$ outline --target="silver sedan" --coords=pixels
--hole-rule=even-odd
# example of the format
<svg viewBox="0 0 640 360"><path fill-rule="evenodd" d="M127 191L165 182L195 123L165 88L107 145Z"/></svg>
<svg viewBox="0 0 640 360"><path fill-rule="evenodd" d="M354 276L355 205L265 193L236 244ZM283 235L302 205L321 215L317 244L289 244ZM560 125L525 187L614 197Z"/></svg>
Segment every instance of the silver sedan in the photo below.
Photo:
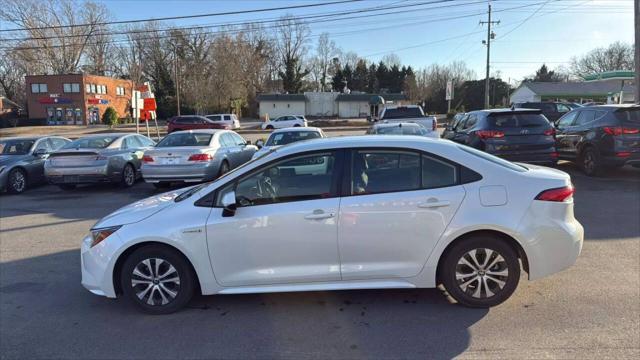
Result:
<svg viewBox="0 0 640 360"><path fill-rule="evenodd" d="M73 189L77 184L96 183L116 183L126 187L132 186L140 175L140 166L144 152L155 144L150 138L137 134L102 134L88 136L78 139L66 145L59 151L50 154L45 164L45 176L49 182L57 185L66 190Z"/></svg>
<svg viewBox="0 0 640 360"><path fill-rule="evenodd" d="M209 181L250 160L258 148L248 143L239 135L233 131L223 130L213 130L203 129L199 130L180 131L169 134L157 144L155 148L146 152L143 160L142 175L145 181L157 187L166 186L173 182L180 182L191 183Z"/></svg>

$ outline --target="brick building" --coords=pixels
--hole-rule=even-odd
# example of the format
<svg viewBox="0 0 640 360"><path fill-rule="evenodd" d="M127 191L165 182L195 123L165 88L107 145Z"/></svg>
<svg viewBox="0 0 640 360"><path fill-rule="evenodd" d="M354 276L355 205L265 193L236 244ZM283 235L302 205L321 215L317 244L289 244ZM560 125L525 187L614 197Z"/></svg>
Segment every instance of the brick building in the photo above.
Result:
<svg viewBox="0 0 640 360"><path fill-rule="evenodd" d="M133 81L86 74L66 74L64 75L34 75L25 77L27 98L27 106L28 116L30 120L43 124L60 125L67 124L84 125L101 123L101 117L107 107L114 107L120 119L130 116L131 96L134 89Z"/></svg>

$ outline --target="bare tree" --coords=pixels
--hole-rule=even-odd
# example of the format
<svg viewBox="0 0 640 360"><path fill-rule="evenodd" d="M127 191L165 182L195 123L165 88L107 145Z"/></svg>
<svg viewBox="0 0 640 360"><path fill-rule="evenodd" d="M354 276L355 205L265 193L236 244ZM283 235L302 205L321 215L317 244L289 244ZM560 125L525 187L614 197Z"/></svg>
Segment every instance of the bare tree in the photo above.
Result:
<svg viewBox="0 0 640 360"><path fill-rule="evenodd" d="M335 42L329 39L329 33L322 33L318 39L318 43L316 47L316 53L311 62L312 64L312 73L316 79L316 81L319 81L321 91L326 91L328 80L333 75L332 70L333 59L339 55L340 51Z"/></svg>
<svg viewBox="0 0 640 360"><path fill-rule="evenodd" d="M309 26L292 16L288 15L283 17L277 22L276 39L277 48L281 61L279 73L282 83L283 89L288 92L300 92L303 86L303 79L308 75L309 71L302 68L307 50L307 44L309 39L310 31Z"/></svg>
<svg viewBox="0 0 640 360"><path fill-rule="evenodd" d="M384 55L381 60L383 62L390 68L395 65L395 66L400 67L402 64L400 57L397 54L393 53L389 53L391 54Z"/></svg>
<svg viewBox="0 0 640 360"><path fill-rule="evenodd" d="M589 52L585 55L581 57L574 57L571 62L571 69L574 75L581 77L592 74L609 71L622 70L634 70L634 46L620 42L615 42L604 48L597 48Z"/></svg>

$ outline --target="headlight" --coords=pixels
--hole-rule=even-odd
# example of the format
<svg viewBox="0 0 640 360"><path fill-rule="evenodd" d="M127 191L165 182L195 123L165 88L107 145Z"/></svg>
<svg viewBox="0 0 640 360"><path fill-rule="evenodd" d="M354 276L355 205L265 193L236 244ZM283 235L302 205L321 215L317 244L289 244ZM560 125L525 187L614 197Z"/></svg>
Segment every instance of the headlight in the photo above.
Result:
<svg viewBox="0 0 640 360"><path fill-rule="evenodd" d="M90 248L98 244L109 237L111 235L123 226L114 226L114 227L95 229L91 230L91 236L92 240L90 244Z"/></svg>

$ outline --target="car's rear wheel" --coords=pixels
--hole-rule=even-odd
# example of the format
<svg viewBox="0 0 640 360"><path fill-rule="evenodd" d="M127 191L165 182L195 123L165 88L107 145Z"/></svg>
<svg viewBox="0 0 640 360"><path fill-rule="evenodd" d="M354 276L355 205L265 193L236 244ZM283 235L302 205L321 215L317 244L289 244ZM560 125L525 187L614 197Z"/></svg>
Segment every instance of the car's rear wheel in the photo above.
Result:
<svg viewBox="0 0 640 360"><path fill-rule="evenodd" d="M275 128L271 125L268 125L264 128L267 130L272 130Z"/></svg>
<svg viewBox="0 0 640 360"><path fill-rule="evenodd" d="M459 303L471 307L489 307L498 305L508 299L513 293L518 285L520 274L520 266L517 254L510 246L501 239L485 235L465 239L457 243L447 253L441 264L440 279L449 294Z"/></svg>
<svg viewBox="0 0 640 360"><path fill-rule="evenodd" d="M17 168L18 169L14 169L9 173L7 187L8 192L14 194L19 194L25 191L27 186L27 177L25 172L21 169Z"/></svg>
<svg viewBox="0 0 640 360"><path fill-rule="evenodd" d="M181 254L165 246L157 245L149 245L136 250L125 260L120 276L121 285L124 295L145 312L152 314L167 314L175 312L185 306L193 296L195 277L190 266Z"/></svg>
<svg viewBox="0 0 640 360"><path fill-rule="evenodd" d="M136 176L134 167L130 164L126 164L124 168L123 167L121 182L120 180L120 185L124 187L130 187L134 185L136 180Z"/></svg>
<svg viewBox="0 0 640 360"><path fill-rule="evenodd" d="M602 170L602 166L600 156L596 149L592 147L587 147L583 152L580 158L580 164L583 171L586 175L591 176L597 176L601 174Z"/></svg>
<svg viewBox="0 0 640 360"><path fill-rule="evenodd" d="M222 162L219 169L218 176L219 177L228 172L229 172L230 168L229 164L226 160Z"/></svg>

